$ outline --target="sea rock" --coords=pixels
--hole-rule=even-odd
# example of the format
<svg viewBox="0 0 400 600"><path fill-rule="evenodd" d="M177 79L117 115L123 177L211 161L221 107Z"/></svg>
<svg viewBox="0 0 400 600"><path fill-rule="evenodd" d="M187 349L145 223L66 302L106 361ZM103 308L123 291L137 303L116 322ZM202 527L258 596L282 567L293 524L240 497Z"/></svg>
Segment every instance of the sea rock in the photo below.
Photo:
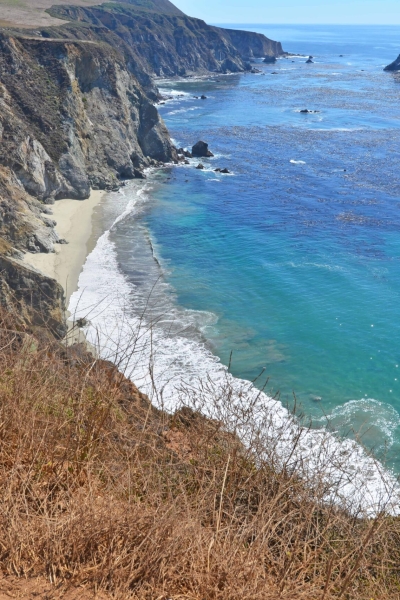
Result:
<svg viewBox="0 0 400 600"><path fill-rule="evenodd" d="M138 169L134 168L134 177L137 179L146 179L146 175L141 171Z"/></svg>
<svg viewBox="0 0 400 600"><path fill-rule="evenodd" d="M317 110L315 110L303 109L299 111L300 113L307 114L313 114L321 112Z"/></svg>
<svg viewBox="0 0 400 600"><path fill-rule="evenodd" d="M204 165L200 163L196 166L196 169L201 170L205 169L204 168Z"/></svg>
<svg viewBox="0 0 400 600"><path fill-rule="evenodd" d="M207 143L203 141L198 141L192 148L192 155L196 157L212 157L214 156L212 152L208 149L208 143Z"/></svg>
<svg viewBox="0 0 400 600"><path fill-rule="evenodd" d="M216 168L215 170L214 168L214 172L221 172L221 169L220 168Z"/></svg>
<svg viewBox="0 0 400 600"><path fill-rule="evenodd" d="M264 63L269 64L273 64L277 62L277 58L274 56L266 56L263 61Z"/></svg>
<svg viewBox="0 0 400 600"><path fill-rule="evenodd" d="M252 68L251 71L252 74L257 74L262 73L262 71L256 68Z"/></svg>
<svg viewBox="0 0 400 600"><path fill-rule="evenodd" d="M202 101L203 100L207 99L207 96L203 95L201 97Z"/></svg>
<svg viewBox="0 0 400 600"><path fill-rule="evenodd" d="M308 57L310 58L306 61L306 64L310 64L314 63L314 60L313 62L312 57Z"/></svg>
<svg viewBox="0 0 400 600"><path fill-rule="evenodd" d="M224 174L228 174L231 172L226 168L223 169L222 170L221 168L220 173Z"/></svg>
<svg viewBox="0 0 400 600"><path fill-rule="evenodd" d="M396 60L384 68L384 71L391 72L396 71L400 71L400 55L399 55Z"/></svg>

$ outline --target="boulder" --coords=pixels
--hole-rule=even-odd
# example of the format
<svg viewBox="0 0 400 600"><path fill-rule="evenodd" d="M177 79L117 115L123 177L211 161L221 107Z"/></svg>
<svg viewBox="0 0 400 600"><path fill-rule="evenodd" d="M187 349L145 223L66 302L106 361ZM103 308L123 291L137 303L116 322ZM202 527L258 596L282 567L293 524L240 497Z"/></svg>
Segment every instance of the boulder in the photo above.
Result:
<svg viewBox="0 0 400 600"><path fill-rule="evenodd" d="M275 64L277 62L277 58L274 56L266 56L263 61L264 63L269 64Z"/></svg>
<svg viewBox="0 0 400 600"><path fill-rule="evenodd" d="M391 72L400 70L400 54L397 59L393 62L384 68L384 71Z"/></svg>
<svg viewBox="0 0 400 600"><path fill-rule="evenodd" d="M231 172L226 168L223 169L222 170L221 168L220 173L224 174L228 174Z"/></svg>
<svg viewBox="0 0 400 600"><path fill-rule="evenodd" d="M201 95L201 99L204 100L208 98L204 95Z"/></svg>
<svg viewBox="0 0 400 600"><path fill-rule="evenodd" d="M310 56L309 58L306 62L306 64L313 64L314 62Z"/></svg>
<svg viewBox="0 0 400 600"><path fill-rule="evenodd" d="M210 150L208 149L208 145L207 143L203 141L198 141L192 148L192 155L196 157L212 157L214 156Z"/></svg>
<svg viewBox="0 0 400 600"><path fill-rule="evenodd" d="M205 169L204 168L204 165L200 163L196 166L196 169L201 170Z"/></svg>

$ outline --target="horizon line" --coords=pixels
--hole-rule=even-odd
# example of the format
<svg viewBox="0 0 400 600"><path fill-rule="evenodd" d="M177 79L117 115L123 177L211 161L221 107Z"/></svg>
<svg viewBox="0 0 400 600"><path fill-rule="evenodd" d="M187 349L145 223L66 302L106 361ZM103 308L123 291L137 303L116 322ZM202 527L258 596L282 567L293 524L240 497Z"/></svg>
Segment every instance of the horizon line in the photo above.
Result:
<svg viewBox="0 0 400 600"><path fill-rule="evenodd" d="M326 26L344 26L377 27L400 27L400 23L343 23L330 23L324 22L306 23L287 22L283 23L273 22L251 22L235 21L233 22L210 22L209 24L213 26L220 25L244 25L249 26L253 25L286 26L298 25L313 26L317 25Z"/></svg>

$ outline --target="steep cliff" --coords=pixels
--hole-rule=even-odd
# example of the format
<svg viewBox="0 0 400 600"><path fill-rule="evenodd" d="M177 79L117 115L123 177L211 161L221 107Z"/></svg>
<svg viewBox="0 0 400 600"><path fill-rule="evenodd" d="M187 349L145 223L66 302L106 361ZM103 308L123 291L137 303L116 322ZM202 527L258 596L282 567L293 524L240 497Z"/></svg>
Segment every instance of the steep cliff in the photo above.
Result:
<svg viewBox="0 0 400 600"><path fill-rule="evenodd" d="M58 335L62 334L63 293L61 288L36 272L21 264L22 252L53 252L55 244L64 241L58 239L48 205L61 198L86 199L92 189L115 189L122 180L140 176L143 167L177 160L177 156L167 130L154 105L158 97L153 76L187 75L214 72L238 72L248 69L247 59L253 56L278 55L282 53L281 45L258 34L210 27L200 20L188 17L167 0L128 0L91 7L78 6L78 0L71 6L55 6L48 12L64 21L62 26L34 29L0 29L0 271L4 274L0 291L0 303L10 306L13 298L18 310L27 323L37 324L40 311Z"/></svg>
<svg viewBox="0 0 400 600"><path fill-rule="evenodd" d="M19 257L18 251L39 252L52 252L53 244L59 242L47 205L60 198L88 198L91 188L114 188L121 179L132 178L146 165L173 160L176 155L167 131L154 106L147 96L121 54L109 45L79 41L37 40L3 33L0 38L0 245L6 257ZM23 314L28 314L31 302L31 287L25 271L19 279L14 276L21 266L16 262L13 266L13 278L4 277L10 289L16 289L11 283L18 281L18 293L22 299L24 282L27 299ZM41 300L35 299L35 322L39 304L47 320L52 320L46 295ZM62 294L52 289L52 294L59 302L58 316L62 316ZM10 296L3 285L0 290L0 300L9 304ZM37 282L38 274L32 273L30 278ZM43 287L36 286L39 294ZM5 272L3 262L0 269Z"/></svg>
<svg viewBox="0 0 400 600"><path fill-rule="evenodd" d="M82 29L78 30L73 23L86 24L86 36L90 30L91 38L111 42L114 47L119 47L129 58L139 79L143 82L143 72L151 76L185 76L196 74L238 72L248 69L248 60L253 57L278 56L284 54L281 44L268 39L264 35L252 32L224 29L207 25L204 21L186 16L179 11L175 14L164 14L160 8L155 13L141 5L139 0L134 0L128 3L107 4L97 7L56 6L50 11L53 16L71 21L68 25L57 29L57 35L71 35L82 34Z"/></svg>

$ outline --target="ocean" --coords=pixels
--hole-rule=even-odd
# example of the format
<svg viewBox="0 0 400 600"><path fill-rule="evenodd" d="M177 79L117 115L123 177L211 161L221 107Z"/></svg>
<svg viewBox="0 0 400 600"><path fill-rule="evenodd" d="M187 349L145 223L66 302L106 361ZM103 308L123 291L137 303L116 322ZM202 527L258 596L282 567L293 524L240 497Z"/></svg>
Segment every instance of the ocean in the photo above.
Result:
<svg viewBox="0 0 400 600"><path fill-rule="evenodd" d="M97 213L98 243L88 258L69 310L89 319L86 335L100 346L103 356L114 359L152 400L172 410L191 391L201 388L202 408L207 411L206 381L217 387L227 380L241 397L258 395L260 389L277 424L290 419L288 411L296 404L302 423L310 424L314 432L307 433L301 451L311 457L325 431L329 448L345 448L352 471L343 493L354 498L362 489L381 490L380 470L361 449L360 443L387 465L389 475L400 475L400 75L382 72L399 54L400 27L244 25L234 27L257 31L282 42L285 51L299 55L281 59L273 66L254 61L261 74L244 74L159 82L160 90L170 99L158 107L177 146L189 148L200 139L208 142L214 158L201 160L206 169L195 170L199 160L150 172L146 181L132 181L117 193L109 194ZM229 175L216 173L214 169L228 167ZM313 55L314 64L305 64L308 56Z"/></svg>

